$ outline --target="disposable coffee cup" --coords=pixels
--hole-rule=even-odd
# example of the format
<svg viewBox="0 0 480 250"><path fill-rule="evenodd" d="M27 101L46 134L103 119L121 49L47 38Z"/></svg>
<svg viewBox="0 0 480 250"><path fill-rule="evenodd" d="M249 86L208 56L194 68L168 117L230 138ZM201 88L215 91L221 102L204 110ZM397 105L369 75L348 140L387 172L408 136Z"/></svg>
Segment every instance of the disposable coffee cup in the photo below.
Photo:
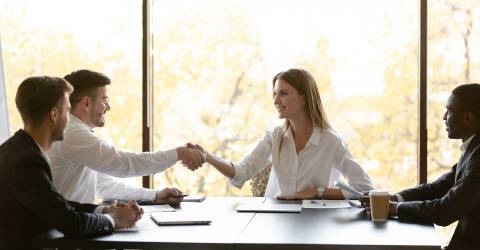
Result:
<svg viewBox="0 0 480 250"><path fill-rule="evenodd" d="M390 196L388 191L382 191L372 190L369 194L370 204L371 214L371 218L373 222L383 222L387 220L389 208L389 200Z"/></svg>

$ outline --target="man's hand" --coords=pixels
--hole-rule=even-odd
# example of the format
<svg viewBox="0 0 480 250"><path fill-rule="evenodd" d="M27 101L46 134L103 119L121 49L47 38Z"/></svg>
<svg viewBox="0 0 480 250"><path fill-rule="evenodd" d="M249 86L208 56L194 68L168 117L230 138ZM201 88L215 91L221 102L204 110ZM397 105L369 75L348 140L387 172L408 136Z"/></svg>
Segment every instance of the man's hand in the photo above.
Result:
<svg viewBox="0 0 480 250"><path fill-rule="evenodd" d="M397 216L397 207L398 203L397 196L393 194L391 194L389 200L389 208L388 217ZM365 208L368 214L371 214L369 192L365 192L364 194L363 192L363 196L361 199L362 205L366 207Z"/></svg>
<svg viewBox="0 0 480 250"><path fill-rule="evenodd" d="M202 166L202 164L206 162L206 157L204 153L197 149L186 147L188 146L177 147L177 151L178 159L184 164L191 170L193 171L197 169Z"/></svg>
<svg viewBox="0 0 480 250"><path fill-rule="evenodd" d="M191 143L190 142L186 144L187 147L193 149L199 150L205 157L205 160L208 161L208 152L199 144L197 144Z"/></svg>
<svg viewBox="0 0 480 250"><path fill-rule="evenodd" d="M369 192L365 192L364 191L363 196L360 200L363 206L365 206L369 211L370 209L370 203ZM390 201L397 202L398 202L397 197L395 194L391 194L390 197Z"/></svg>
<svg viewBox="0 0 480 250"><path fill-rule="evenodd" d="M108 206L111 213L109 213L114 220L115 224L115 229L122 229L131 227L140 219L143 214L143 210L135 201L131 201L126 204L124 203L119 203L114 205Z"/></svg>
<svg viewBox="0 0 480 250"><path fill-rule="evenodd" d="M390 199L389 206L389 211L388 216L390 217L397 216L397 210L398 202L394 201L391 201Z"/></svg>
<svg viewBox="0 0 480 250"><path fill-rule="evenodd" d="M166 188L162 190L157 192L156 195L154 202L160 204L179 204L182 200L183 202L183 196L184 198L182 191L176 188Z"/></svg>
<svg viewBox="0 0 480 250"><path fill-rule="evenodd" d="M107 206L104 207L102 211L102 214L109 214L113 213L114 209L116 208L118 203L117 204L117 200L113 200L111 204Z"/></svg>
<svg viewBox="0 0 480 250"><path fill-rule="evenodd" d="M299 192L297 192L293 195L285 195L277 196L277 199L284 200L296 200L309 199L318 198L318 191L314 188L310 189L309 189Z"/></svg>
<svg viewBox="0 0 480 250"><path fill-rule="evenodd" d="M197 149L201 151L202 153L206 155L206 151L205 150L201 145L192 143L187 143L186 146L193 149Z"/></svg>

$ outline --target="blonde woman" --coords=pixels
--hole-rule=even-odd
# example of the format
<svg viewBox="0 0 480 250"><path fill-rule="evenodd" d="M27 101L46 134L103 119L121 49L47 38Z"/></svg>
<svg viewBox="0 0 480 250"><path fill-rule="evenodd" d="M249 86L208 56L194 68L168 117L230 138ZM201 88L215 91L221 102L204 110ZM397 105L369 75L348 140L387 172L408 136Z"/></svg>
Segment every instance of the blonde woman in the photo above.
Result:
<svg viewBox="0 0 480 250"><path fill-rule="evenodd" d="M276 75L273 79L273 100L280 119L285 119L284 125L275 128L261 139L251 153L238 163L231 163L205 150L199 145L189 145L205 151L207 162L228 178L231 184L239 188L246 182L271 163L272 168L265 193L265 197L275 197L281 199L300 199L319 198L336 199L351 198L350 194L339 189L331 187L333 181L340 178L340 172L352 187L362 192L372 190L371 180L365 172L354 160L340 136L332 129L326 116L315 80L310 73L302 69L290 69Z"/></svg>

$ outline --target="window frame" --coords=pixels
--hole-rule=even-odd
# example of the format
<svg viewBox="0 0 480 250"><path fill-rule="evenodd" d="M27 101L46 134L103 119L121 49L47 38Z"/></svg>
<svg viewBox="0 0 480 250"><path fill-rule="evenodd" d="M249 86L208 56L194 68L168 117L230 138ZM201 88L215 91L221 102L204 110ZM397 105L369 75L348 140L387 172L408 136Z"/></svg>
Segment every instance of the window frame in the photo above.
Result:
<svg viewBox="0 0 480 250"><path fill-rule="evenodd" d="M153 5L153 0L143 0L142 7L142 65L142 149L144 152L151 151L154 145L153 136L154 129L153 124L154 115L152 111L154 106L153 89L154 82L153 73L153 34L151 30L151 24ZM418 103L417 112L419 116L417 130L418 135L417 144L417 184L427 183L427 172L428 168L427 159L427 73L427 0L419 0L419 52L418 65L419 69L418 86ZM153 175L143 176L142 183L143 187L148 188L153 188Z"/></svg>

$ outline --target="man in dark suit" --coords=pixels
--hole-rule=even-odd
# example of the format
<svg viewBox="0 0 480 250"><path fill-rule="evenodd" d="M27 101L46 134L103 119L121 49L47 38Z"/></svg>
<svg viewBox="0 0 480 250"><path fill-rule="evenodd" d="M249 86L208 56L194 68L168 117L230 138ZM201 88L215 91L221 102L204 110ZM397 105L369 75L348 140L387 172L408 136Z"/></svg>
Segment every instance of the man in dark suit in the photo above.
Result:
<svg viewBox="0 0 480 250"><path fill-rule="evenodd" d="M462 155L458 163L454 165L450 171L431 183L421 185L414 188L408 189L391 196L389 215L397 216L400 221L435 223L444 227L458 220L459 222L447 249L480 249L480 84L466 84L457 87L453 90L447 102L444 118L449 139L461 139L463 143L461 147Z"/></svg>
<svg viewBox="0 0 480 250"><path fill-rule="evenodd" d="M52 184L51 175L48 158L45 154L52 142L63 139L63 131L68 121L68 113L70 108L69 95L73 89L71 85L61 78L51 77L31 77L22 82L18 89L15 101L24 123L24 129L20 130L0 147L0 249L30 249L32 238L52 228L56 228L65 235L74 237L110 233L116 228L125 228L131 226L140 218L143 211L134 203L115 205L105 207L88 204L82 204L66 201L55 189Z"/></svg>

